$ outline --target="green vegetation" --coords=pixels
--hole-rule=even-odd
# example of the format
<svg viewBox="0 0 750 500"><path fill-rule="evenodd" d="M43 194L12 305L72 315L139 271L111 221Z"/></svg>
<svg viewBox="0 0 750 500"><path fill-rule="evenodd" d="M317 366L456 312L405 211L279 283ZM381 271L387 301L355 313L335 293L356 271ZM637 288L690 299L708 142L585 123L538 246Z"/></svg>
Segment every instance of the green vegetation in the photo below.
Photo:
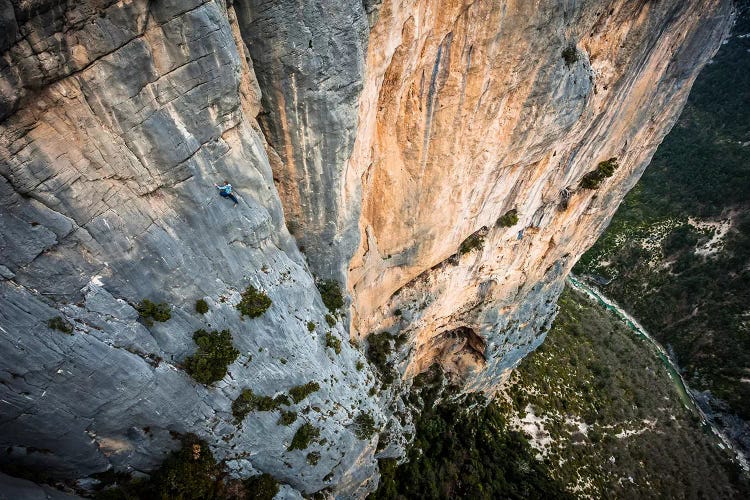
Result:
<svg viewBox="0 0 750 500"><path fill-rule="evenodd" d="M361 440L370 440L375 434L377 430L375 426L375 422L372 416L368 413L361 412L354 418L355 432L356 437Z"/></svg>
<svg viewBox="0 0 750 500"><path fill-rule="evenodd" d="M74 330L73 325L60 316L56 316L48 320L47 325L50 329L57 330L67 334L72 334Z"/></svg>
<svg viewBox="0 0 750 500"><path fill-rule="evenodd" d="M388 358L393 350L391 343L392 337L389 332L385 331L380 333L372 333L367 338L368 345L367 354L368 361L377 368L380 373L381 382L385 385L390 385L394 380L396 375L395 371L388 362Z"/></svg>
<svg viewBox="0 0 750 500"><path fill-rule="evenodd" d="M516 209L511 209L505 213L505 214L498 218L496 225L500 227L511 227L517 224L519 220L518 214Z"/></svg>
<svg viewBox="0 0 750 500"><path fill-rule="evenodd" d="M289 394L294 402L294 403L298 403L305 399L308 395L319 390L321 386L316 382L312 381L302 385L293 387L289 390Z"/></svg>
<svg viewBox="0 0 750 500"><path fill-rule="evenodd" d="M218 331L214 330L210 332L200 329L193 334L193 339L198 346L197 352L186 358L183 364L186 372L199 382L207 385L222 379L227 374L227 368L239 355L239 351L233 347L231 333L227 330Z"/></svg>
<svg viewBox="0 0 750 500"><path fill-rule="evenodd" d="M310 445L310 443L319 437L320 433L319 429L308 423L303 423L297 430L287 451L297 450L295 449L304 450Z"/></svg>
<svg viewBox="0 0 750 500"><path fill-rule="evenodd" d="M244 500L272 500L278 493L280 489L279 484L270 474L265 473L251 477L242 482L245 489Z"/></svg>
<svg viewBox="0 0 750 500"><path fill-rule="evenodd" d="M358 360L356 364L356 369L357 371L361 371L364 367L365 365L363 364L365 363L360 360Z"/></svg>
<svg viewBox="0 0 750 500"><path fill-rule="evenodd" d="M718 441L681 402L672 379L651 347L610 313L567 289L559 301L560 312L543 346L523 360L512 376L506 396L490 402L478 394L460 395L458 388L447 384L442 373L436 366L415 378L408 400L415 418L416 436L407 453L407 462L399 465L392 459L379 460L381 483L371 499L527 498L748 498L747 480L717 445ZM522 421L533 437L519 433Z"/></svg>
<svg viewBox="0 0 750 500"><path fill-rule="evenodd" d="M326 347L332 348L336 354L340 354L341 350L341 343L340 339L335 336L330 332L327 332L325 337L326 343Z"/></svg>
<svg viewBox="0 0 750 500"><path fill-rule="evenodd" d="M204 314L208 312L209 308L208 303L203 299L199 299L196 301L195 308L196 312L200 314Z"/></svg>
<svg viewBox="0 0 750 500"><path fill-rule="evenodd" d="M181 449L170 454L156 471L147 479L133 479L127 474L107 472L97 475L101 482L94 496L97 500L143 500L147 499L178 500L272 500L280 489L279 484L270 474L261 474L244 480L230 479L216 462L206 442L200 440L195 436L190 434L183 437Z"/></svg>
<svg viewBox="0 0 750 500"><path fill-rule="evenodd" d="M297 418L297 412L293 411L281 411L281 415L278 421L278 425L288 426L295 422Z"/></svg>
<svg viewBox="0 0 750 500"><path fill-rule="evenodd" d="M711 393L729 406L723 410L718 402L714 410L738 415L746 421L750 420L750 384L742 381L750 364L750 346L747 313L750 302L750 114L750 38L736 36L750 32L750 12L745 0L740 6L734 33L698 77L680 119L661 145L639 183L626 197L605 233L576 266L576 273L612 281L601 289L632 314L662 343L672 348L691 388ZM721 238L716 228L723 223L727 233ZM709 242L715 236L713 248Z"/></svg>
<svg viewBox="0 0 750 500"><path fill-rule="evenodd" d="M570 43L562 52L562 57L565 62L565 64L569 67L576 63L579 59L578 51L575 44Z"/></svg>
<svg viewBox="0 0 750 500"><path fill-rule="evenodd" d="M235 307L240 311L241 317L247 316L251 318L255 318L260 316L271 306L272 302L270 298L263 292L256 289L253 285L249 285L241 295L241 300Z"/></svg>
<svg viewBox="0 0 750 500"><path fill-rule="evenodd" d="M342 308L345 304L342 292L339 283L335 280L330 280L320 281L317 286L324 304L331 313L334 313Z"/></svg>
<svg viewBox="0 0 750 500"><path fill-rule="evenodd" d="M153 326L154 321L161 322L167 322L171 317L171 313L170 306L165 303L155 303L147 299L143 299L136 309L144 323L148 326Z"/></svg>
<svg viewBox="0 0 750 500"><path fill-rule="evenodd" d="M465 398L449 399L435 406L432 399L426 401L422 411L415 414L416 437L407 455L408 461L400 466L392 459L379 460L381 480L378 490L368 498L375 500L401 498L437 499L551 498L560 499L573 498L566 494L559 483L550 477L547 466L535 460L533 452L522 435L509 429L506 418L496 403L489 404L476 394ZM429 392L439 395L433 387Z"/></svg>
<svg viewBox="0 0 750 500"><path fill-rule="evenodd" d="M237 422L241 422L251 411L273 411L279 409L280 406L290 404L289 398L283 394L275 397L255 395L251 389L248 388L243 390L239 396L232 402L232 412Z"/></svg>
<svg viewBox="0 0 750 500"><path fill-rule="evenodd" d="M596 169L584 175L580 182L580 186L581 188L593 190L598 188L605 179L611 177L619 166L617 158L613 158L603 161L598 164Z"/></svg>
<svg viewBox="0 0 750 500"><path fill-rule="evenodd" d="M315 464L316 466L319 461L321 456L319 452L311 452L309 453L308 453L306 458L308 463L314 466Z"/></svg>
<svg viewBox="0 0 750 500"><path fill-rule="evenodd" d="M478 231L477 231L466 238L460 245L459 250L459 254L463 255L475 250L479 251L483 248L484 240L484 236Z"/></svg>
<svg viewBox="0 0 750 500"><path fill-rule="evenodd" d="M325 319L329 327L333 327L336 323L336 321L335 317L330 314L326 314L325 317Z"/></svg>
<svg viewBox="0 0 750 500"><path fill-rule="evenodd" d="M170 454L157 470L153 472L148 480L134 480L118 476L116 486L103 489L96 493L97 500L172 499L191 500L214 499L230 499L225 483L221 479L223 474L216 462L207 444L193 435L183 436L181 449Z"/></svg>
<svg viewBox="0 0 750 500"><path fill-rule="evenodd" d="M308 321L307 324L307 328L309 332L313 332L315 330L316 326L314 322L310 321Z"/></svg>
<svg viewBox="0 0 750 500"><path fill-rule="evenodd" d="M524 359L511 377L506 411L518 420L540 422L539 427L529 426L536 433L549 439L548 445L538 440L536 446L552 476L570 491L586 497L639 498L743 498L739 491L747 491L738 469L718 446L718 440L703 428L695 415L682 404L675 383L650 343L638 337L614 315L575 292L566 290L558 302L560 311L543 345Z"/></svg>

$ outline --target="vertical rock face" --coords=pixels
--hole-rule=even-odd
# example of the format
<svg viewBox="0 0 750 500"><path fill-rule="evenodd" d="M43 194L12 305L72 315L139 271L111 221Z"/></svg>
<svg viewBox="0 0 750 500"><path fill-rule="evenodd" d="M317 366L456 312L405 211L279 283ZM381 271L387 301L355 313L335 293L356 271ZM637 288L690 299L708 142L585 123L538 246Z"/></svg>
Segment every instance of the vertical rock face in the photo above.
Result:
<svg viewBox="0 0 750 500"><path fill-rule="evenodd" d="M723 1L453 2L425 1L413 6L412 2L384 1L369 40L367 81L362 92L357 139L350 163L349 186L362 184L361 244L352 261L349 278L354 298L354 324L361 335L381 328L396 328L411 334L415 349L408 371L418 373L437 361L450 371L468 377L471 386L490 389L508 367L541 342L564 276L580 255L593 242L678 115L697 70L710 57L725 33L731 5ZM620 168L596 190L582 189L579 181L602 161L616 157ZM514 209L519 220L504 223L499 218ZM462 242L475 243L479 248L466 252L459 251Z"/></svg>
<svg viewBox="0 0 750 500"><path fill-rule="evenodd" d="M376 379L370 369L357 370L362 353L344 340L339 353L327 346L326 333L343 340L386 329L409 334L411 341L399 358L407 377L438 362L473 389L491 390L510 366L541 342L564 277L579 255L593 242L677 116L694 77L719 44L731 20L729 0L481 2L439 0L366 2L224 1L0 1L0 416L0 461L41 466L58 475L79 478L108 468L150 470L175 443L172 433L197 432L238 476L268 472L306 494L328 487L342 495L359 496L375 485L375 440L357 439L353 420L362 411L384 425L390 398L369 396ZM208 387L195 383L180 366L196 348L190 336L197 329L229 329L241 354L222 381ZM291 407L300 415L292 426L278 425L278 412L255 412L238 424L231 414L231 401L245 388L272 397L313 379L322 388ZM351 311L329 329L313 275L345 281L351 296ZM265 291L274 303L261 318L241 320L234 306L249 283ZM133 306L144 298L171 304L172 320L145 327ZM321 439L304 451L286 450L296 429L306 420L321 428ZM580 188L583 176L614 156L620 167L595 190ZM217 195L213 183L229 179L241 198L237 208ZM75 327L72 336L48 328L46 321L59 315ZM204 317L193 310L196 299L205 298L211 309ZM308 451L322 454L316 465L306 461Z"/></svg>

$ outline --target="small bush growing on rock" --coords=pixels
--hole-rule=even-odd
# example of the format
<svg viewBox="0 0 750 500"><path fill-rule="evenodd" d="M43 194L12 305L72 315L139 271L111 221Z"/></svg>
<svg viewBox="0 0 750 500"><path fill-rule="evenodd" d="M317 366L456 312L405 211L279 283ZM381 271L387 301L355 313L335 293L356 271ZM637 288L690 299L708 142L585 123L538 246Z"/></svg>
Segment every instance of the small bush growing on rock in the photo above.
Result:
<svg viewBox="0 0 750 500"><path fill-rule="evenodd" d="M327 332L325 337L326 343L326 347L332 348L336 354L340 354L341 350L341 343L340 339L334 336L331 332Z"/></svg>
<svg viewBox="0 0 750 500"><path fill-rule="evenodd" d="M371 364L377 367L381 375L380 378L384 385L390 385L393 381L395 377L394 370L388 363L388 358L393 349L391 343L392 337L388 331L370 334L367 338L368 344L367 357Z"/></svg>
<svg viewBox="0 0 750 500"><path fill-rule="evenodd" d="M171 317L171 309L169 305L165 303L155 303L147 299L143 299L139 305L136 308L141 318L147 326L153 326L154 321L161 322L167 322Z"/></svg>
<svg viewBox="0 0 750 500"><path fill-rule="evenodd" d="M278 482L269 474L265 473L251 477L242 482L245 489L245 499L250 500L271 500L278 494L280 487Z"/></svg>
<svg viewBox="0 0 750 500"><path fill-rule="evenodd" d="M297 430L287 451L297 450L295 449L304 450L309 446L311 442L319 437L320 433L319 429L308 423L303 423Z"/></svg>
<svg viewBox="0 0 750 500"><path fill-rule="evenodd" d="M321 295L322 300L327 309L333 313L340 309L344 306L344 301L342 292L339 284L336 280L327 280L317 283L317 286Z"/></svg>
<svg viewBox="0 0 750 500"><path fill-rule="evenodd" d="M562 52L562 56L567 66L570 67L578 61L579 57L578 52L575 45L571 43L571 44L566 47Z"/></svg>
<svg viewBox="0 0 750 500"><path fill-rule="evenodd" d="M255 318L260 316L272 305L272 300L263 292L256 289L253 285L249 285L241 295L241 300L235 307L240 311L241 317L248 316L251 318Z"/></svg>
<svg viewBox="0 0 750 500"><path fill-rule="evenodd" d="M356 362L356 369L357 371L361 371L364 367L364 363L360 360Z"/></svg>
<svg viewBox="0 0 750 500"><path fill-rule="evenodd" d="M198 299L195 305L195 309L199 314L203 314L207 313L209 309L208 304L204 299Z"/></svg>
<svg viewBox="0 0 750 500"><path fill-rule="evenodd" d="M239 352L233 345L230 330L215 331L209 332L200 328L193 335L193 339L198 346L198 350L192 355L187 357L184 362L185 371L197 381L207 385L222 379L227 374L227 367L239 357Z"/></svg>
<svg viewBox="0 0 750 500"><path fill-rule="evenodd" d="M358 413L354 420L355 428L355 434L358 439L365 440L370 440L376 431L375 422L372 416L368 413Z"/></svg>
<svg viewBox="0 0 750 500"><path fill-rule="evenodd" d="M463 255L475 250L482 250L484 242L484 237L479 234L475 233L465 239L461 244L459 248L459 253Z"/></svg>
<svg viewBox="0 0 750 500"><path fill-rule="evenodd" d="M279 425L288 426L295 422L297 418L297 412L293 411L282 411L279 419L277 423Z"/></svg>
<svg viewBox="0 0 750 500"><path fill-rule="evenodd" d="M586 189L591 189L589 190L597 189L606 178L611 177L619 166L617 158L613 158L600 162L595 170L589 172L583 176L580 182L580 187Z"/></svg>
<svg viewBox="0 0 750 500"><path fill-rule="evenodd" d="M500 227L511 227L518 223L519 218L516 209L512 209L508 211L497 220L496 225Z"/></svg>
<svg viewBox="0 0 750 500"><path fill-rule="evenodd" d="M336 323L336 321L335 317L329 314L326 314L325 319L329 327L333 327Z"/></svg>
<svg viewBox="0 0 750 500"><path fill-rule="evenodd" d="M294 402L294 403L298 403L305 399L308 395L319 390L321 386L316 382L312 381L302 385L294 387L289 390L289 394Z"/></svg>
<svg viewBox="0 0 750 500"><path fill-rule="evenodd" d="M56 316L56 317L49 319L46 325L51 329L57 330L67 334L72 334L74 329L72 324L67 321L60 316Z"/></svg>
<svg viewBox="0 0 750 500"><path fill-rule="evenodd" d="M317 465L321 456L319 452L309 452L306 458L307 462L311 465Z"/></svg>
<svg viewBox="0 0 750 500"><path fill-rule="evenodd" d="M195 435L188 435L183 438L182 448L169 456L157 471L153 473L142 495L131 497L126 496L122 498L180 498L187 499L210 498L222 498L223 482L218 480L221 470L217 464L206 442L199 440Z"/></svg>
<svg viewBox="0 0 750 500"><path fill-rule="evenodd" d="M275 397L255 395L251 389L248 388L243 390L241 394L232 402L232 412L235 418L238 422L242 421L251 411L272 411L277 409L282 405L289 405L289 398L285 395L280 395Z"/></svg>
<svg viewBox="0 0 750 500"><path fill-rule="evenodd" d="M309 332L313 332L315 330L316 326L314 322L310 321L308 321L307 324L307 328Z"/></svg>

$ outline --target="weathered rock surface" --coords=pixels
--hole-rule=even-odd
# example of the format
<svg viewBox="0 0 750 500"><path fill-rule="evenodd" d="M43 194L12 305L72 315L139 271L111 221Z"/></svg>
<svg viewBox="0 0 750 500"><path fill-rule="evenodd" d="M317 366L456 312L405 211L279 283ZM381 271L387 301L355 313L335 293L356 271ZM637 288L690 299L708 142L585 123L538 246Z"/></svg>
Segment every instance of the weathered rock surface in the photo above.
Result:
<svg viewBox="0 0 750 500"><path fill-rule="evenodd" d="M597 236L677 116L695 75L719 45L731 19L729 0L475 2L387 0L383 2L211 1L0 1L0 422L1 461L39 466L64 477L79 478L111 468L149 471L176 445L173 433L193 432L209 441L215 455L240 477L266 471L303 493L329 488L343 496L361 496L376 484L375 440L357 440L352 419L360 412L371 413L381 425L403 404L386 393L370 397L375 378L369 368L355 369L363 354L346 340L385 329L407 333L411 341L396 359L409 377L437 361L472 387L491 390L509 367L541 342L568 269ZM198 328L229 329L241 354L223 380L208 388L191 380L179 364L197 349L190 336ZM314 379L322 388L295 406L300 418L290 426L277 425L278 412L255 412L236 425L230 403L247 386L258 394L275 395ZM313 276L347 281L352 310L329 329ZM266 291L274 304L262 317L242 320L233 306L249 283ZM172 319L146 328L132 307L145 297L172 305ZM596 191L578 189L580 178L610 156L619 158L620 168ZM321 428L321 440L304 451L286 451L296 428L306 420ZM241 198L237 209L218 196L212 183L229 179ZM46 327L48 319L60 315L75 326L72 336ZM496 225L497 218L514 207L520 218L511 228ZM459 244L475 232L483 247L461 254ZM326 331L344 340L340 355L325 346ZM211 310L203 317L193 310L196 299L206 298ZM306 461L308 450L322 453L316 466ZM575 47L576 61L562 58L567 47Z"/></svg>

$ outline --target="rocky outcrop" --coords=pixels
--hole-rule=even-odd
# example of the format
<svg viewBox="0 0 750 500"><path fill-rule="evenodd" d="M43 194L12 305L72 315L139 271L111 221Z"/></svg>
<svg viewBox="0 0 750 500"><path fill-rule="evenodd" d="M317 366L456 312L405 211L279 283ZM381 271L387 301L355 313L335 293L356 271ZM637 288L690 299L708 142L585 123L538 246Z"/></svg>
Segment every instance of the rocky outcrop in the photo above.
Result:
<svg viewBox="0 0 750 500"><path fill-rule="evenodd" d="M375 438L358 439L353 418L365 411L382 427L400 401L387 392L372 397L376 379L356 345L370 333L389 329L411 339L396 357L406 379L437 362L473 389L492 390L511 366L542 341L569 268L598 235L676 117L698 70L718 46L730 22L730 0L539 2L404 1L303 3L290 1L0 1L0 205L0 354L1 461L41 466L63 477L78 478L108 469L147 471L176 445L175 433L193 432L210 442L214 452L238 477L266 471L305 494L328 488L344 496L360 496L375 485ZM241 354L224 379L209 387L193 382L181 365L196 350L191 333L199 329L229 329ZM321 389L288 409L299 413L291 427L278 424L278 412L255 412L238 424L231 414L231 401L245 388L270 397L314 379ZM329 329L313 277L343 281L350 292L350 309ZM242 320L234 306L249 284L265 291L274 303L263 316ZM171 305L172 319L147 327L133 307L144 298ZM612 156L620 166L596 191L580 188L581 177ZM303 421L321 428L321 438L305 452L286 448ZM228 179L241 197L237 208L217 196L213 183ZM49 329L46 321L58 315L75 327L72 335ZM205 317L193 309L199 297L210 304ZM327 345L326 334L342 340L340 353ZM306 459L311 450L322 454L317 464ZM400 419L392 419L392 434L399 434Z"/></svg>

